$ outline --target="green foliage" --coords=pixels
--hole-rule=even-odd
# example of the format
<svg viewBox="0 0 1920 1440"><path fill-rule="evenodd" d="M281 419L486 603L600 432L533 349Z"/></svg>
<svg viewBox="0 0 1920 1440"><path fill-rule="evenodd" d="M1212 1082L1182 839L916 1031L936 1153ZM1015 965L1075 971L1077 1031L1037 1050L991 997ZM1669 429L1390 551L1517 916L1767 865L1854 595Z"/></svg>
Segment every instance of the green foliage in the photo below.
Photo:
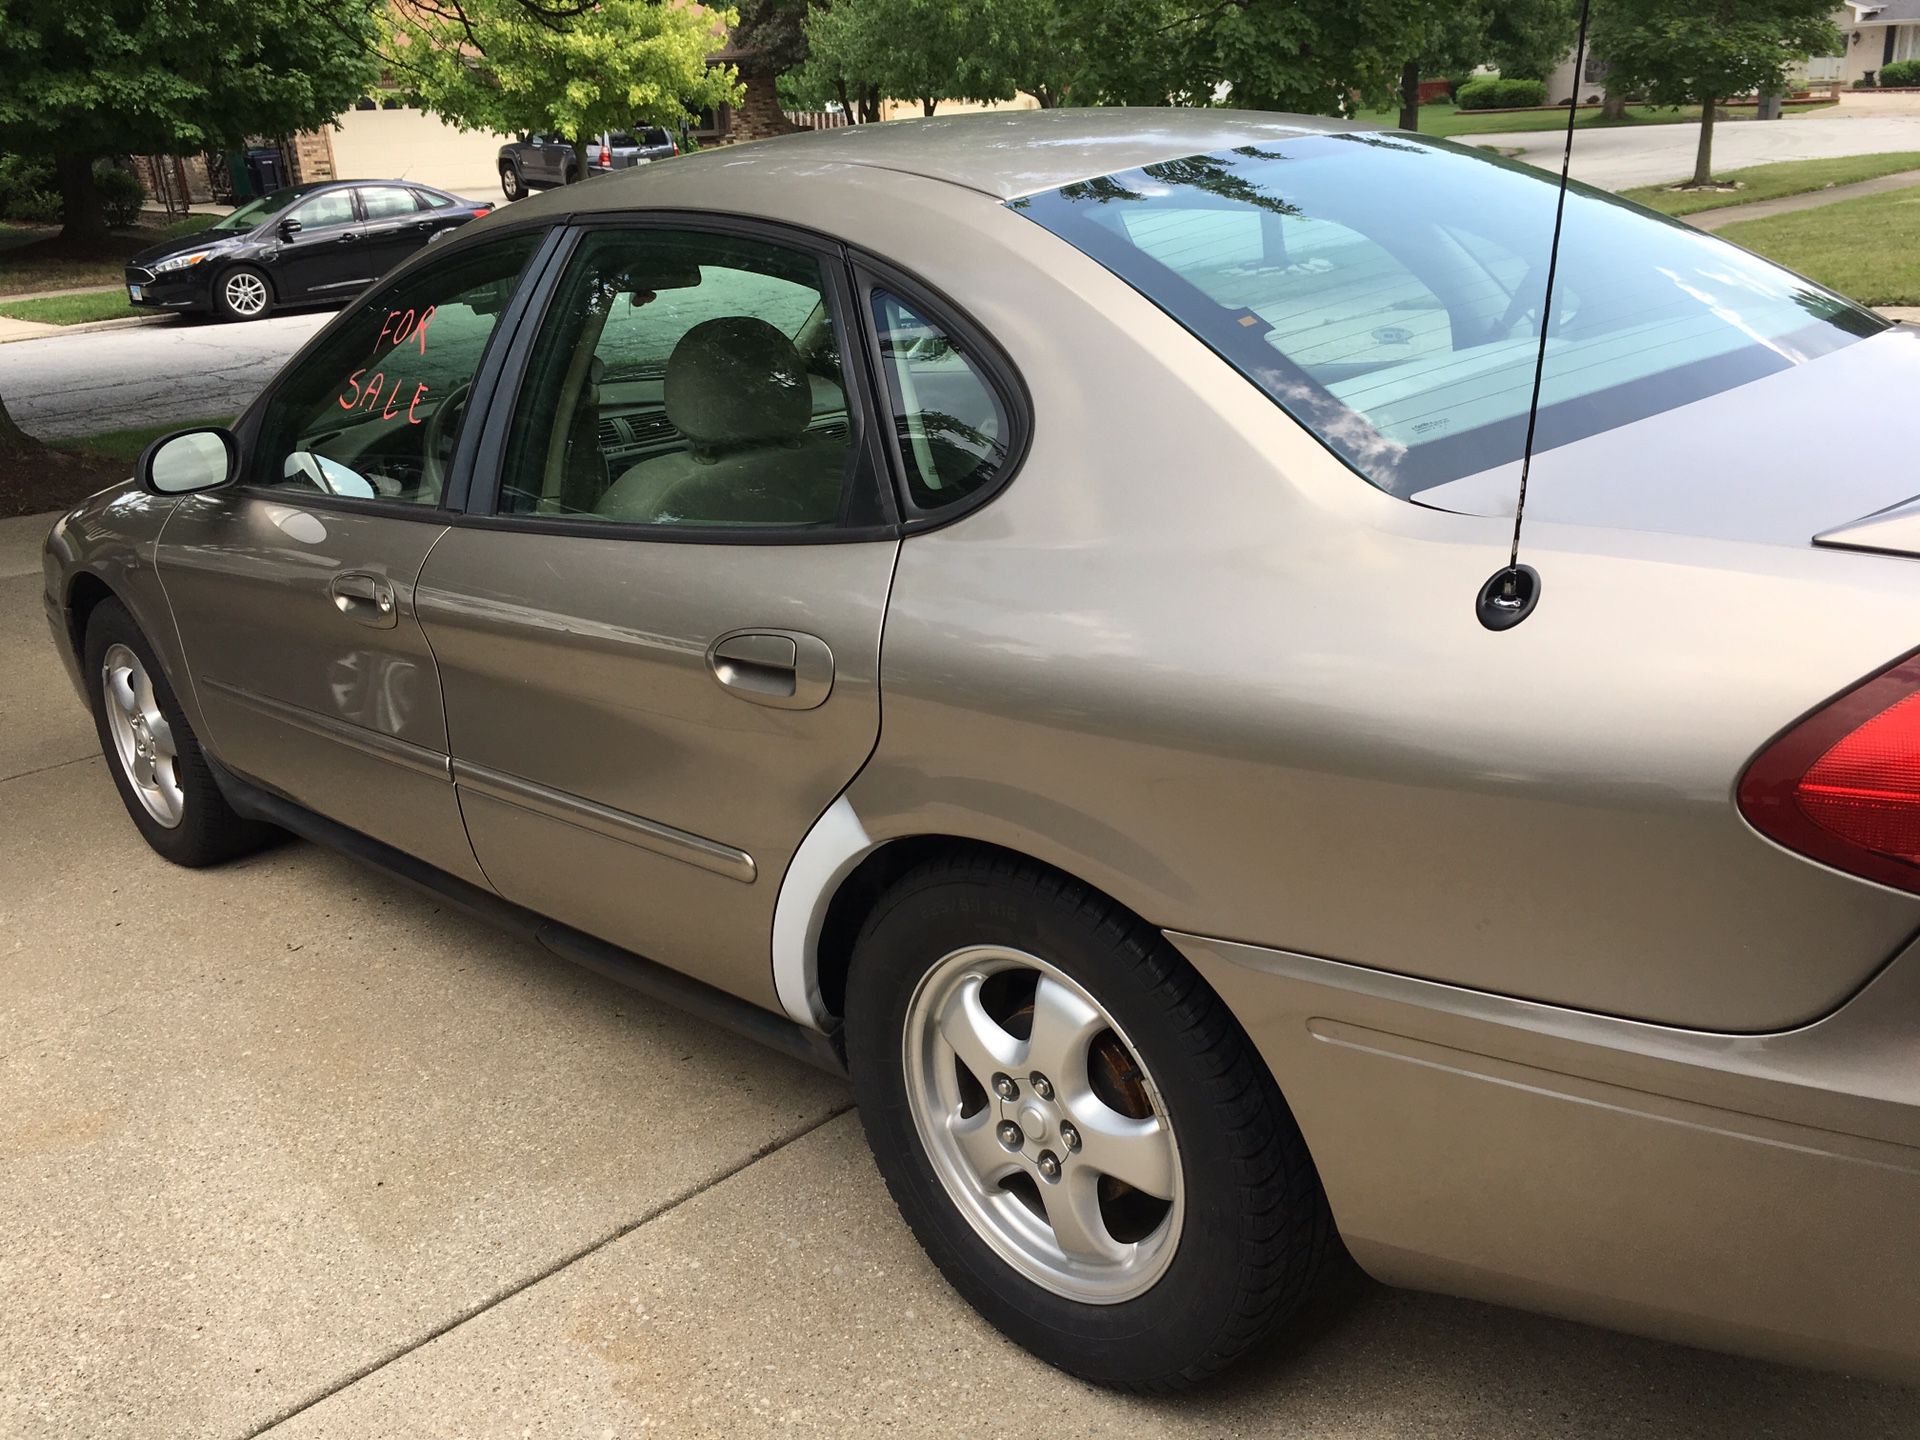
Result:
<svg viewBox="0 0 1920 1440"><path fill-rule="evenodd" d="M953 0L834 0L809 16L806 27L810 53L818 74L858 87L876 89L881 96L919 101L928 112L942 99L1011 100L1016 87L1004 59L989 46L986 16L1019 0L983 0L976 6Z"/></svg>
<svg viewBox="0 0 1920 1440"><path fill-rule="evenodd" d="M724 29L737 18L734 11L647 0L600 0L581 6L538 6L519 0L436 0L436 4L382 7L380 47L396 80L418 96L420 105L460 128L509 133L547 131L580 137L645 121L669 124L706 106L739 102L741 90L731 67L708 68L705 57L722 45Z"/></svg>
<svg viewBox="0 0 1920 1440"><path fill-rule="evenodd" d="M94 185L101 199L108 223L112 228L123 229L131 226L138 221L146 196L145 188L138 176L130 170L102 161L94 165Z"/></svg>
<svg viewBox="0 0 1920 1440"><path fill-rule="evenodd" d="M1890 62L1877 72L1877 83L1879 87L1897 88L1920 87L1920 59Z"/></svg>
<svg viewBox="0 0 1920 1440"><path fill-rule="evenodd" d="M1543 80L1573 52L1577 35L1578 6L1575 0L1484 0L1487 25L1483 54L1478 58L1506 78Z"/></svg>
<svg viewBox="0 0 1920 1440"><path fill-rule="evenodd" d="M327 123L374 83L378 70L369 48L374 0L70 0L6 0L0 28L0 150L92 158L129 153L186 152L237 145L248 135L284 136Z"/></svg>
<svg viewBox="0 0 1920 1440"><path fill-rule="evenodd" d="M51 161L39 156L0 155L0 218L30 224L57 223L61 208Z"/></svg>
<svg viewBox="0 0 1920 1440"><path fill-rule="evenodd" d="M1593 15L1592 49L1609 62L1608 89L1642 95L1655 104L1707 103L1756 92L1784 91L1786 66L1809 55L1837 53L1842 42L1830 19L1835 7L1826 0L1601 0Z"/></svg>
<svg viewBox="0 0 1920 1440"><path fill-rule="evenodd" d="M1509 79L1502 77L1484 77L1457 87L1454 100L1462 110L1510 109L1540 106L1547 104L1548 92L1545 82L1531 79Z"/></svg>
<svg viewBox="0 0 1920 1440"><path fill-rule="evenodd" d="M740 62L743 70L780 75L799 69L809 58L806 23L810 10L824 7L827 0L740 0L737 21L730 35L731 47L757 52L754 60ZM794 108L818 108L813 105Z"/></svg>

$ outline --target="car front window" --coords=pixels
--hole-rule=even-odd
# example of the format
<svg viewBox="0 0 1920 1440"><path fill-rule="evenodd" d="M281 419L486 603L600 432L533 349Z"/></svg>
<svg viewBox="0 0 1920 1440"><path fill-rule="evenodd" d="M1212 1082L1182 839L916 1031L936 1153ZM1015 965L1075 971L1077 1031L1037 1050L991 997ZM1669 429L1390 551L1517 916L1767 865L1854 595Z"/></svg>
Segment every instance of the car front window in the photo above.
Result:
<svg viewBox="0 0 1920 1440"><path fill-rule="evenodd" d="M1402 497L1517 460L1525 442L1555 206L1554 177L1456 145L1412 136L1354 133L1307 136L1139 167L1010 203L1137 288L1254 382L1367 480ZM1537 451L1569 443L1809 361L1886 327L1869 311L1736 247L1582 185L1570 188L1541 387Z"/></svg>
<svg viewBox="0 0 1920 1440"><path fill-rule="evenodd" d="M297 200L300 192L288 189L252 200L207 227L210 232L238 233L252 229L267 219L283 211Z"/></svg>

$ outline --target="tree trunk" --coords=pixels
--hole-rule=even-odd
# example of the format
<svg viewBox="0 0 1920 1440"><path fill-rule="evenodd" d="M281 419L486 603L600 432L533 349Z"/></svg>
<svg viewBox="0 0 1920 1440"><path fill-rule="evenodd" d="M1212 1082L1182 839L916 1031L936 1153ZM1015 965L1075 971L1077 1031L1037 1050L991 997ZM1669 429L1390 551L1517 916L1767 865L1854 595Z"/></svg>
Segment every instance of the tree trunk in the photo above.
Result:
<svg viewBox="0 0 1920 1440"><path fill-rule="evenodd" d="M1609 92L1603 103L1601 117L1604 121L1619 122L1626 120L1626 94Z"/></svg>
<svg viewBox="0 0 1920 1440"><path fill-rule="evenodd" d="M103 205L93 178L92 157L83 155L59 154L54 162L62 200L63 222L60 238L64 241L90 245L106 242L109 232Z"/></svg>
<svg viewBox="0 0 1920 1440"><path fill-rule="evenodd" d="M573 183L588 177L588 142L584 137L574 141L575 163L565 174L563 183Z"/></svg>
<svg viewBox="0 0 1920 1440"><path fill-rule="evenodd" d="M834 89L843 113L847 114L850 124L858 124L860 119L850 102L848 88L844 79L836 78L833 82Z"/></svg>
<svg viewBox="0 0 1920 1440"><path fill-rule="evenodd" d="M1400 82L1400 96L1401 100L1399 125L1402 130L1415 131L1419 130L1421 68L1418 59L1410 59L1403 65Z"/></svg>
<svg viewBox="0 0 1920 1440"><path fill-rule="evenodd" d="M932 117L935 113L938 101L934 98L922 97L923 117Z"/></svg>
<svg viewBox="0 0 1920 1440"><path fill-rule="evenodd" d="M859 103L861 123L878 123L880 119L880 97L876 86L868 86L861 93Z"/></svg>
<svg viewBox="0 0 1920 1440"><path fill-rule="evenodd" d="M1030 92L1041 109L1056 108L1059 103L1059 97L1050 86L1040 85L1033 88Z"/></svg>
<svg viewBox="0 0 1920 1440"><path fill-rule="evenodd" d="M40 443L21 429L8 411L3 396L0 396L0 457L21 457L33 455L44 448Z"/></svg>
<svg viewBox="0 0 1920 1440"><path fill-rule="evenodd" d="M1695 171L1690 184L1698 188L1713 184L1711 172L1715 101L1709 99L1703 105L1703 110Z"/></svg>

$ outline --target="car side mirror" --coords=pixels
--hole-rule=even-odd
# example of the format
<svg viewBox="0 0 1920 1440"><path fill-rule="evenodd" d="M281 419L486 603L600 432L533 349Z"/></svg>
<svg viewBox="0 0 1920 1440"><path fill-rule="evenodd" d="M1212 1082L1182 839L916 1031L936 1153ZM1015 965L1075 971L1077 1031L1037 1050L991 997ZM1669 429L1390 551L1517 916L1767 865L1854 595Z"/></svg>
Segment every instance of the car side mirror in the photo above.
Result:
<svg viewBox="0 0 1920 1440"><path fill-rule="evenodd" d="M281 235L286 238L290 239L302 230L302 224L297 218L289 217L280 222L278 228Z"/></svg>
<svg viewBox="0 0 1920 1440"><path fill-rule="evenodd" d="M238 447L234 435L223 427L204 427L180 431L154 441L142 452L136 466L136 477L142 489L154 495L180 495L217 488L231 482L238 472Z"/></svg>

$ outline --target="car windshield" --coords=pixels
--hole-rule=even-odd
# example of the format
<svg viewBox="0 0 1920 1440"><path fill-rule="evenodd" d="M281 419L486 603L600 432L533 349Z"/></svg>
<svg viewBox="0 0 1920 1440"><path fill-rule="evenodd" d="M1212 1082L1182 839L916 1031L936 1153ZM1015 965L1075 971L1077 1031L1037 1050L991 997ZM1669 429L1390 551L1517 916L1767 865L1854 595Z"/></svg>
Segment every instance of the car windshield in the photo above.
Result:
<svg viewBox="0 0 1920 1440"><path fill-rule="evenodd" d="M1311 135L1145 166L1010 202L1138 289L1237 368L1370 482L1402 497L1518 460L1523 446L1538 349L1557 177L1458 145L1396 133ZM1733 245L1578 184L1569 190L1542 380L1536 451L1572 442L1809 361L1887 327L1878 316Z"/></svg>
<svg viewBox="0 0 1920 1440"><path fill-rule="evenodd" d="M302 191L290 187L250 201L208 227L209 232L238 232L252 229L268 218L286 209L301 197Z"/></svg>

